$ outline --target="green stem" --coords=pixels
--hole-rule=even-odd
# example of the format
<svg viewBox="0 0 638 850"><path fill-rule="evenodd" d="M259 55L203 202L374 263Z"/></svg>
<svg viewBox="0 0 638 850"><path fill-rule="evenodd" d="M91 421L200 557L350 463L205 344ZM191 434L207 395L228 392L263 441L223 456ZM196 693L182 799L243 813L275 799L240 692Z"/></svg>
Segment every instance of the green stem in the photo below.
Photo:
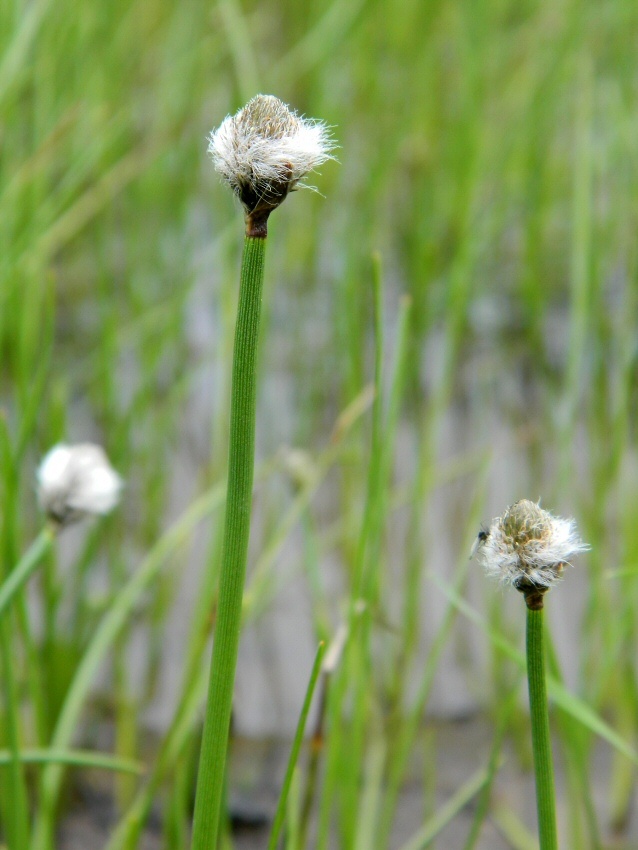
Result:
<svg viewBox="0 0 638 850"><path fill-rule="evenodd" d="M309 682L294 738L289 760L270 835L268 846L268 850L276 850L281 831L286 815L288 797L303 740L307 719L316 685L321 669L321 664L324 653L325 644L320 642L315 658Z"/></svg>
<svg viewBox="0 0 638 850"><path fill-rule="evenodd" d="M44 555L48 550L55 536L55 532L51 526L47 525L40 533L5 580L0 586L0 617L1 617L17 593L23 586L38 566Z"/></svg>
<svg viewBox="0 0 638 850"><path fill-rule="evenodd" d="M242 264L232 377L229 464L226 512L217 616L205 719L199 766L193 827L192 850L215 850L217 845L236 664L240 632L243 593L249 536L253 477L256 388L255 374L265 250L265 238L246 236Z"/></svg>
<svg viewBox="0 0 638 850"><path fill-rule="evenodd" d="M527 666L531 719L533 752L536 786L538 822L540 850L558 850L557 837L554 780L545 674L544 625L543 607L536 610L527 609Z"/></svg>
<svg viewBox="0 0 638 850"><path fill-rule="evenodd" d="M4 675L4 684L6 704L6 737L10 748L9 775L7 780L10 784L10 789L7 793L8 814L6 827L8 846L17 850L28 843L29 822L27 791L20 750L20 705L19 686L14 664L14 656L15 648L12 641L12 626L10 621L2 622L1 618L11 602L37 566L50 544L54 533L47 527L40 534L0 586L0 653Z"/></svg>
<svg viewBox="0 0 638 850"><path fill-rule="evenodd" d="M10 760L8 764L8 788L3 784L2 789L6 796L6 837L8 850L19 850L27 844L29 828L28 799L25 777L21 761L20 737L19 692L14 662L10 623L0 622L0 655L4 676L3 682L6 705L3 719L6 729L5 735L10 753Z"/></svg>

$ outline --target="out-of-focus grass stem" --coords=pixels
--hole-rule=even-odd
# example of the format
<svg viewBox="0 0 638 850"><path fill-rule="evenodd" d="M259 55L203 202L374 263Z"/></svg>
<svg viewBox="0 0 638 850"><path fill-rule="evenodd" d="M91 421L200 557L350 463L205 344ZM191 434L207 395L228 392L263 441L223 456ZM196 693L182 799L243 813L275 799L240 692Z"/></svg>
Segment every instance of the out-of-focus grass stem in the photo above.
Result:
<svg viewBox="0 0 638 850"><path fill-rule="evenodd" d="M55 533L52 526L47 525L40 533L5 580L0 587L0 619L16 595L32 575L51 546Z"/></svg>

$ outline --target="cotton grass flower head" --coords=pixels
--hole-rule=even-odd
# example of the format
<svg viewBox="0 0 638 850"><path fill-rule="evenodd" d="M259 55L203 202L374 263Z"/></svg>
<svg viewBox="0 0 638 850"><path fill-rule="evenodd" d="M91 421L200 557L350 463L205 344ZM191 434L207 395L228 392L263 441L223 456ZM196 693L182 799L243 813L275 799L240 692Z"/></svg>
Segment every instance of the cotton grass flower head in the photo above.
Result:
<svg viewBox="0 0 638 850"><path fill-rule="evenodd" d="M570 559L590 548L579 537L574 520L556 517L531 500L521 500L508 507L503 515L493 520L488 530L481 532L476 549L487 574L501 583L510 585L523 592L529 607L542 607L544 593L560 580L564 566L570 564Z"/></svg>
<svg viewBox="0 0 638 850"><path fill-rule="evenodd" d="M77 521L87 515L103 515L108 513L117 505L123 484L122 480L112 467L104 451L100 446L88 443L72 445L60 443L52 448L44 457L37 471L38 498L43 510L52 521L61 526Z"/></svg>
<svg viewBox="0 0 638 850"><path fill-rule="evenodd" d="M243 204L246 214L248 235L265 237L267 219L271 211L281 204L289 192L305 185L301 182L306 175L333 157L331 153L335 146L327 126L321 121L301 117L275 96L259 94L233 116L227 116L218 129L210 135L208 149L217 170Z"/></svg>

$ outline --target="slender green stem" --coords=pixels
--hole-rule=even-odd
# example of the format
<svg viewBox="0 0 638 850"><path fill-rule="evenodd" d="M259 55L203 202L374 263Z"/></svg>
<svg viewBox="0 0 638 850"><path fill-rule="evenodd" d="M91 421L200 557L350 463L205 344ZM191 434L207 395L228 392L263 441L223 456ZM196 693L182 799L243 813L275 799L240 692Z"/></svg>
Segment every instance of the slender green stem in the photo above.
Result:
<svg viewBox="0 0 638 850"><path fill-rule="evenodd" d="M8 764L8 788L3 788L7 800L6 825L7 850L18 850L26 845L28 839L29 823L27 791L21 756L19 704L19 695L11 638L10 623L0 621L0 656L4 675L5 707L4 723L6 728L5 736L9 747L10 757Z"/></svg>
<svg viewBox="0 0 638 850"><path fill-rule="evenodd" d="M326 644L320 642L316 655L298 723L282 788L269 839L268 850L276 850L279 838L286 814L288 797L294 773L302 743L307 719L316 685L321 669L321 664Z"/></svg>
<svg viewBox="0 0 638 850"><path fill-rule="evenodd" d="M0 653L4 675L4 684L6 699L6 736L10 747L9 774L8 780L11 785L9 808L10 812L6 828L9 847L18 849L26 846L28 839L29 822L27 793L20 748L19 689L14 664L14 650L11 638L11 622L0 622ZM0 586L0 620L11 602L37 566L52 541L53 531L47 526L40 534Z"/></svg>
<svg viewBox="0 0 638 850"><path fill-rule="evenodd" d="M236 663L240 633L242 602L249 536L253 478L256 384L255 374L265 250L265 238L246 236L242 264L232 377L229 464L226 511L218 606L207 703L199 766L194 816L192 850L215 850L217 844Z"/></svg>
<svg viewBox="0 0 638 850"><path fill-rule="evenodd" d="M53 528L47 525L40 533L5 580L0 586L0 617L3 615L10 603L38 566L42 558L49 548L55 536Z"/></svg>
<svg viewBox="0 0 638 850"><path fill-rule="evenodd" d="M552 758L546 685L545 677L544 624L543 607L537 610L527 609L527 664L535 776L536 780L537 807L540 850L558 850L556 819L553 763Z"/></svg>

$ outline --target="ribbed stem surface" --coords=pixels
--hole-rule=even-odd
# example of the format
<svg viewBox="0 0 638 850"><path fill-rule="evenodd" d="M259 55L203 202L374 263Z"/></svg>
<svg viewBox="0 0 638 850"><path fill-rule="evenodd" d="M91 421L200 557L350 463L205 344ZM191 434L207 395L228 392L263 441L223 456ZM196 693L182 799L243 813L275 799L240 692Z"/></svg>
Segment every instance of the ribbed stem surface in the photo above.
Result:
<svg viewBox="0 0 638 850"><path fill-rule="evenodd" d="M238 312L235 336L231 397L229 465L225 525L217 614L206 712L199 766L193 829L192 850L216 850L217 845L236 664L240 632L242 602L249 537L253 478L256 388L255 375L264 263L265 238L246 237L242 262Z"/></svg>
<svg viewBox="0 0 638 850"><path fill-rule="evenodd" d="M527 666L531 719L533 753L536 784L537 808L540 850L558 850L556 818L554 780L545 674L544 630L544 608L536 610L527 609Z"/></svg>

